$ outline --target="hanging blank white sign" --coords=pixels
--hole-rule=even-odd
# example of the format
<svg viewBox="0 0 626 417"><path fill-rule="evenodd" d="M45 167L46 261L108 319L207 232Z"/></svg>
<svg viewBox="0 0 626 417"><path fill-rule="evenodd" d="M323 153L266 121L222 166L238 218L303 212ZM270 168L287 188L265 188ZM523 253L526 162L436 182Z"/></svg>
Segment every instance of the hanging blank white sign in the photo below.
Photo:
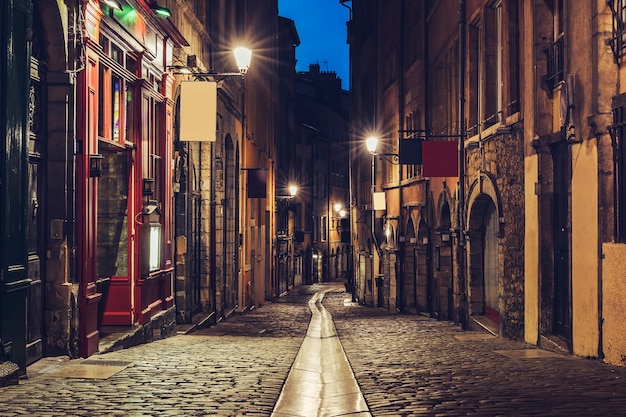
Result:
<svg viewBox="0 0 626 417"><path fill-rule="evenodd" d="M374 210L386 210L386 207L385 192L374 192L373 195L373 205Z"/></svg>
<svg viewBox="0 0 626 417"><path fill-rule="evenodd" d="M180 102L180 141L215 141L216 137L217 123L216 119L217 109L217 83L209 81L186 81L181 83Z"/></svg>

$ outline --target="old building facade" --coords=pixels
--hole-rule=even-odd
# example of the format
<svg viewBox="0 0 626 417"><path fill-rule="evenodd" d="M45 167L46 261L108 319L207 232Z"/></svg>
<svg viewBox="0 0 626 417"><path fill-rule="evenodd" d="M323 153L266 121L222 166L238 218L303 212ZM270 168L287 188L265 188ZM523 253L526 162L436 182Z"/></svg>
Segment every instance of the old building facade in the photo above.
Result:
<svg viewBox="0 0 626 417"><path fill-rule="evenodd" d="M622 2L527 1L446 1L430 2L353 0L350 27L353 97L351 127L353 218L366 218L365 223L353 222L354 261L360 301L402 311L419 312L457 322L467 328L482 328L499 335L622 365L624 338L618 312L624 307L620 295L624 275L620 267L622 246L621 161L622 113L620 64L623 57ZM381 147L372 156L365 151L364 140L371 135L378 135ZM375 192L384 191L384 204L376 207L372 201ZM435 142L459 143L453 153ZM417 152L404 141L418 138L421 148ZM421 159L414 164L405 152L417 153ZM433 160L443 170L431 176ZM449 171L457 157L459 169ZM380 287L373 284L378 277L383 279Z"/></svg>
<svg viewBox="0 0 626 417"><path fill-rule="evenodd" d="M276 55L277 45L272 41L278 34L278 13L275 1L253 6L242 2L213 1L195 8L179 8L173 17L183 33L190 33L191 47L175 51L173 61L177 74L177 87L179 103L186 83L214 83L216 88L216 134L212 141L199 141L177 136L175 161L176 239L177 302L178 322L195 325L209 321L214 322L231 314L263 303L272 295L271 265L273 217L268 215L272 208L273 145L277 91ZM252 61L256 67L243 77L238 76L232 52L238 45L246 45L254 50ZM264 178L262 183L250 185L247 178L258 173ZM256 104L258 99L263 103L264 115L257 115ZM182 68L190 70L190 74L183 73Z"/></svg>
<svg viewBox="0 0 626 417"><path fill-rule="evenodd" d="M122 328L134 333L125 343L143 342L174 334L176 323L193 323L198 314L219 318L263 303L273 295L272 274L275 137L277 114L277 2L187 1L146 2L142 0L82 1L11 1L2 3L2 43L15 51L2 59L2 127L6 140L2 158L2 191L3 209L1 256L2 361L13 361L21 370L43 356L62 355L86 357L100 350L103 337ZM208 128L216 140L204 143L184 137L185 120L181 116L182 85L198 81L215 85L215 104L203 103L207 120L214 119L216 125ZM242 77L231 51L241 44L256 52L256 72ZM252 171L262 174L257 178L247 175ZM251 178L262 180L251 185Z"/></svg>
<svg viewBox="0 0 626 417"><path fill-rule="evenodd" d="M141 325L152 323L164 335L173 332L172 206L170 202L171 186L167 161L171 159L171 147L168 141L172 131L171 78L163 64L174 46L181 46L186 42L174 27L158 20L146 5L127 4L134 9L133 20L119 19L123 10L91 1L61 3L39 2L7 3L6 27L13 27L12 18L23 15L19 48L27 53L27 101L20 101L27 115L24 141L15 149L26 149L27 159L6 155L6 159L17 165L25 188L21 195L25 203L27 247L20 249L27 255L25 317L8 312L3 317L24 329L21 337L3 334L8 354L21 368L45 355L64 353L87 356L97 351L103 326L108 324ZM3 69L17 77L21 70L12 64ZM145 37L154 42L142 44L137 40ZM9 265L7 271L17 270Z"/></svg>
<svg viewBox="0 0 626 417"><path fill-rule="evenodd" d="M296 176L302 185L303 192L298 199L303 205L304 211L298 213L300 217L298 224L302 227L304 243L302 250L305 255L305 270L306 282L312 283L346 279L349 253L346 233L341 241L341 230L349 232L348 213L349 180L347 167L348 151L347 140L349 108L349 93L342 89L341 82L334 71L322 71L319 64L309 64L309 70L297 73L296 88L296 102L297 144L298 152L293 156L296 169Z"/></svg>

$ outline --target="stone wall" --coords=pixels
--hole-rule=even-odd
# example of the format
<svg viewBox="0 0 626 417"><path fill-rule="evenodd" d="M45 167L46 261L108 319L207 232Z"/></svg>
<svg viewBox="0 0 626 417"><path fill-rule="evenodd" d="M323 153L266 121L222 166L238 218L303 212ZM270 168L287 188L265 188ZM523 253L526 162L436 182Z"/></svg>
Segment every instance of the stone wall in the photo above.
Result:
<svg viewBox="0 0 626 417"><path fill-rule="evenodd" d="M467 178L470 185L481 176L492 178L495 185L495 195L490 195L497 209L499 225L498 238L498 281L500 300L501 331L503 336L518 339L523 339L524 291L524 221L524 192L523 139L521 125L515 125L504 133L494 132L494 134L480 140L478 147L470 147L467 151Z"/></svg>

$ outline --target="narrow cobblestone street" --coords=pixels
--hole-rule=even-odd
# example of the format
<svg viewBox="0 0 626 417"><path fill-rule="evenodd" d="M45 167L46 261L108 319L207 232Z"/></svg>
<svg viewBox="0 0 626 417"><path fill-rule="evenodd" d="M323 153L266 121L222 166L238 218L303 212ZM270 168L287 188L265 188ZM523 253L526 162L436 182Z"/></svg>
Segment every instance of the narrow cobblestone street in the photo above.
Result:
<svg viewBox="0 0 626 417"><path fill-rule="evenodd" d="M554 354L525 344L475 332L465 332L455 325L420 316L390 314L383 310L354 305L339 284L297 287L285 297L245 314L233 316L214 327L123 350L93 356L86 360L44 359L29 368L28 377L15 386L0 388L0 417L11 416L270 416L307 332L311 314L307 303L316 292L330 290L323 299L323 304L332 316L339 338L372 416L626 416L626 369L607 365L598 361Z"/></svg>

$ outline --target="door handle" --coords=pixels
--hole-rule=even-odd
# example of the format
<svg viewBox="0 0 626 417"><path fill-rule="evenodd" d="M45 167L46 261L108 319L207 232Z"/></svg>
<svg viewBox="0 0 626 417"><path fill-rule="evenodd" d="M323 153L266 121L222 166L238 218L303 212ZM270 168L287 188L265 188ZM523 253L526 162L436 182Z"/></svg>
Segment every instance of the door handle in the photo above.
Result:
<svg viewBox="0 0 626 417"><path fill-rule="evenodd" d="M33 206L32 213L32 217L34 220L37 216L38 206L38 200L35 198L34 198L30 201L32 201L32 208Z"/></svg>

